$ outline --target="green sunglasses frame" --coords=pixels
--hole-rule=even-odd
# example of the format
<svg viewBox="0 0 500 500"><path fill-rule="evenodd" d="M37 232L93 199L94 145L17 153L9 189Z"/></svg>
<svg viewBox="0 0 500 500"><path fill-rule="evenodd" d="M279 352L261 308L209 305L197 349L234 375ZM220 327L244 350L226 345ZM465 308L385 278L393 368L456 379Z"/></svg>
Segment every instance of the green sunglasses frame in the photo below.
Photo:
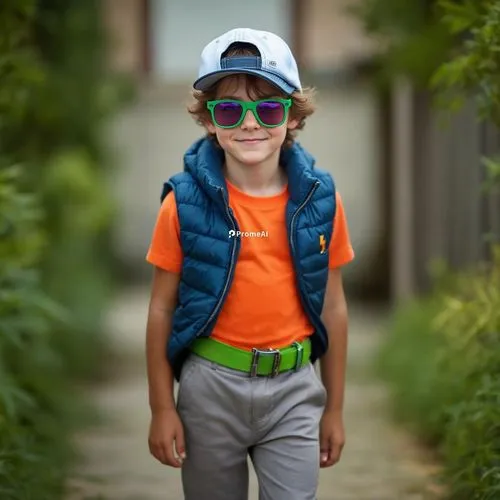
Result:
<svg viewBox="0 0 500 500"><path fill-rule="evenodd" d="M275 128L284 124L288 116L288 111L292 103L292 99L272 98L253 101L247 101L231 99L212 100L207 102L207 107L211 114L212 120L213 122L218 128L229 129L235 128L241 125L248 111L251 110L256 120L262 127L269 128ZM220 103L238 103L242 108L241 118L233 125L227 126L223 126L218 123L215 117L215 106ZM262 122L257 112L257 107L259 104L266 102L273 102L282 104L284 107L284 113L283 120L279 123L275 125L269 125Z"/></svg>

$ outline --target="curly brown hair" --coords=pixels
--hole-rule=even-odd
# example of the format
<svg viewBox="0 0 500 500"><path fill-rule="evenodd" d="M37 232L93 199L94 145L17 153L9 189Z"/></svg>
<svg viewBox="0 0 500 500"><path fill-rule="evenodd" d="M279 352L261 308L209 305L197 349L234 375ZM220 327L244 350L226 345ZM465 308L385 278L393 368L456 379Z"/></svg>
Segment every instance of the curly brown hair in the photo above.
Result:
<svg viewBox="0 0 500 500"><path fill-rule="evenodd" d="M290 118L298 119L299 123L295 129L287 131L286 137L283 146L288 147L292 145L296 137L298 131L304 129L306 118L314 113L316 107L314 101L315 93L315 89L311 87L306 87L300 92L297 91L288 96L277 90L276 95L282 97L290 97L292 100L292 105L290 109ZM208 91L202 91L192 90L192 101L188 104L187 109L199 125L205 127L206 123L211 121L211 117L206 105L207 102L217 98L218 84L216 84ZM257 76L249 75L238 75L238 77L244 80L246 86L246 90L249 96L254 99L269 97L269 84ZM259 55L255 47L244 44L233 44L224 55L230 56L236 56ZM218 145L216 135L212 134L207 131L207 135Z"/></svg>

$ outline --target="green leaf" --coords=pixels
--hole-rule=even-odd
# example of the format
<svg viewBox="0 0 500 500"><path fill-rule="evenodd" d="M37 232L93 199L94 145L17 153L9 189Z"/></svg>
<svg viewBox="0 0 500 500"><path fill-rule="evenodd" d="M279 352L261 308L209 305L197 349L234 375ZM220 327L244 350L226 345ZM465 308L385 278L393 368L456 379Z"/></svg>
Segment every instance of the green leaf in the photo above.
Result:
<svg viewBox="0 0 500 500"><path fill-rule="evenodd" d="M460 3L450 0L438 0L438 6L442 12L442 20L449 28L452 34L457 34L470 29L478 22L482 11L477 7L478 1L466 0Z"/></svg>

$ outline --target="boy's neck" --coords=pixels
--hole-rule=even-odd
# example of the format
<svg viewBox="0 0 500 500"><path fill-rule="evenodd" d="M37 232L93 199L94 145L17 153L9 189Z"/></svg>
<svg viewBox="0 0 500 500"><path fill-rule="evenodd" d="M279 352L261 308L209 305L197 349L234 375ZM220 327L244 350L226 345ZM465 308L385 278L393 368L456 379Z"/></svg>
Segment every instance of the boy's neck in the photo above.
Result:
<svg viewBox="0 0 500 500"><path fill-rule="evenodd" d="M281 193L287 183L287 179L285 170L279 166L279 155L271 158L266 162L256 165L244 165L238 162L233 158L226 155L226 160L223 169L224 175L230 183L240 190L248 194L256 196L272 196Z"/></svg>

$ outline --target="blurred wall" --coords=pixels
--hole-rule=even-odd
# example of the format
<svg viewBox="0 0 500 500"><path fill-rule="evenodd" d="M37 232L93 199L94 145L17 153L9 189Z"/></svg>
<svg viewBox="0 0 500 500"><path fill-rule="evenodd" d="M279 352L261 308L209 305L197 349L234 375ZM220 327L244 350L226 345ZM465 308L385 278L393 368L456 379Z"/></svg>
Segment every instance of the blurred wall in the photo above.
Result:
<svg viewBox="0 0 500 500"><path fill-rule="evenodd" d="M403 300L429 290L433 286L430 265L436 261L445 261L453 269L462 269L491 257L489 235L500 234L500 194L484 190L485 174L482 163L484 157L496 157L500 148L500 135L497 128L490 124L477 121L477 110L473 102L466 102L463 108L450 116L445 112L441 112L433 106L433 98L428 92L416 91L407 81L395 81L391 110L393 117L391 131L392 155L391 159L392 217L391 265L394 269L391 290L394 299Z"/></svg>
<svg viewBox="0 0 500 500"><path fill-rule="evenodd" d="M146 21L144 17L146 10L144 0L104 0L102 3L103 15L103 19L109 34L109 56L110 65L112 70L130 74L137 74L142 70L144 65L145 45L145 37Z"/></svg>
<svg viewBox="0 0 500 500"><path fill-rule="evenodd" d="M364 59L374 52L374 43L365 36L359 23L348 13L348 9L364 0L296 0L300 7L300 27L299 31L301 52L306 68L322 71L345 67L351 65L353 61Z"/></svg>

